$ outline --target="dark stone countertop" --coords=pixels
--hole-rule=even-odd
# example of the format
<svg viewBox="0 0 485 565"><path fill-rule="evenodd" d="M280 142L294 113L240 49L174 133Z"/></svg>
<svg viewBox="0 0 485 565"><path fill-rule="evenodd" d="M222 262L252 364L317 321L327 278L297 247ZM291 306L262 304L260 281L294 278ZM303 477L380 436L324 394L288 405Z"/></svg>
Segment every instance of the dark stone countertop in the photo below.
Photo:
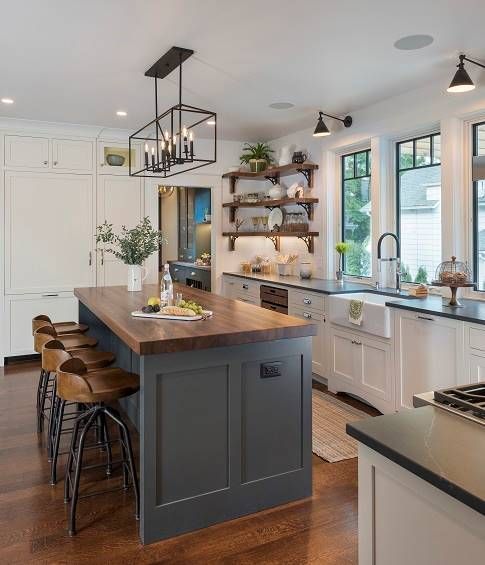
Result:
<svg viewBox="0 0 485 565"><path fill-rule="evenodd" d="M376 292L374 288L367 284L350 282L339 283L335 280L314 278L308 279L302 279L297 276L282 276L275 274L269 275L265 275L258 273L246 274L238 272L224 272L223 275L233 276L262 282L279 284L284 286L307 290L328 295L353 293L362 292L370 292L397 297L401 296L406 297L408 293L404 292L398 294L390 289L382 289Z"/></svg>
<svg viewBox="0 0 485 565"><path fill-rule="evenodd" d="M412 410L406 410L395 414L381 416L347 424L347 433L362 443L424 480L485 516L485 426L431 405Z"/></svg>
<svg viewBox="0 0 485 565"><path fill-rule="evenodd" d="M443 298L436 296L429 296L425 298L413 300L408 300L386 303L388 307L403 309L420 313L445 317L456 320L470 322L480 324L485 324L485 301L465 299L459 299L463 307L448 307L449 298Z"/></svg>

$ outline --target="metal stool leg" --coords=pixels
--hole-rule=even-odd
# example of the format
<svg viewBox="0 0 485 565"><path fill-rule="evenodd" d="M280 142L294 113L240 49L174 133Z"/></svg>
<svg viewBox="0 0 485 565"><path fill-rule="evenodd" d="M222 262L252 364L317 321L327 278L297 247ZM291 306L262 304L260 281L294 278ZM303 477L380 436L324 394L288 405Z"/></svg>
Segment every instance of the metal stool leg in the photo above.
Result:
<svg viewBox="0 0 485 565"><path fill-rule="evenodd" d="M106 475L110 476L112 472L112 453L109 433L106 420L106 416L103 410L100 415L100 419L99 419L101 427L100 432L100 437L105 446L107 458Z"/></svg>
<svg viewBox="0 0 485 565"><path fill-rule="evenodd" d="M41 394L40 398L38 414L38 421L37 430L39 433L43 431L43 427L44 413L46 399L50 373L44 371L44 377L43 381Z"/></svg>
<svg viewBox="0 0 485 565"><path fill-rule="evenodd" d="M47 443L48 461L50 462L52 459L53 442L54 430L54 426L56 411L58 407L57 396L57 382L55 376L54 377L53 386L51 394L51 404L48 424L47 437Z"/></svg>
<svg viewBox="0 0 485 565"><path fill-rule="evenodd" d="M55 421L55 437L53 443L51 465L51 480L50 484L55 485L57 481L57 464L59 449L60 439L62 431L63 418L66 401L62 400L58 400L57 404L58 408Z"/></svg>
<svg viewBox="0 0 485 565"><path fill-rule="evenodd" d="M81 433L77 449L75 475L74 482L72 486L72 495L70 507L69 526L69 535L72 536L76 534L76 510L79 493L79 484L82 465L83 453L86 436L98 414L101 409L103 408L99 407L94 408L85 425Z"/></svg>

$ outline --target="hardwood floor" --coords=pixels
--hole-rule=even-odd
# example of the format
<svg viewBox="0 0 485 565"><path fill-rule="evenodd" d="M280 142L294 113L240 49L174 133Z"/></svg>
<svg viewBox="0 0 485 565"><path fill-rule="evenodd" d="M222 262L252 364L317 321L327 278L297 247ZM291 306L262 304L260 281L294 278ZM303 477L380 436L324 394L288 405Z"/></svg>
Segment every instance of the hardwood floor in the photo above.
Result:
<svg viewBox="0 0 485 565"><path fill-rule="evenodd" d="M256 564L307 564L344 565L357 563L357 459L330 464L313 456L313 497L148 546L141 546L137 533L132 494L121 491L81 500L78 507L78 535L71 539L66 532L66 507L63 502L62 459L60 469L60 482L54 487L48 485L49 468L44 447L44 438L37 435L35 424L35 393L39 368L36 362L12 364L0 370L0 563L124 563L170 563L204 564L221 563ZM84 473L83 491L119 484L116 477L103 481L100 469ZM95 449L90 456L98 459L104 455ZM362 404L352 400L348 402L363 408ZM371 415L377 412L369 408Z"/></svg>

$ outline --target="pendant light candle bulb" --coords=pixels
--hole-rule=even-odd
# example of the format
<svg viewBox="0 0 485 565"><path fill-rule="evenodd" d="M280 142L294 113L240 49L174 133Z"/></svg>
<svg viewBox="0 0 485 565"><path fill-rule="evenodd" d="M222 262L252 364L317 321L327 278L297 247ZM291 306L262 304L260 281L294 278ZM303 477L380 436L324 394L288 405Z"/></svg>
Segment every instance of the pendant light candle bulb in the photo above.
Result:
<svg viewBox="0 0 485 565"><path fill-rule="evenodd" d="M147 169L149 164L148 149L148 145L149 144L145 143L145 166Z"/></svg>
<svg viewBox="0 0 485 565"><path fill-rule="evenodd" d="M187 141L187 129L185 126L183 129L183 135L184 141Z"/></svg>

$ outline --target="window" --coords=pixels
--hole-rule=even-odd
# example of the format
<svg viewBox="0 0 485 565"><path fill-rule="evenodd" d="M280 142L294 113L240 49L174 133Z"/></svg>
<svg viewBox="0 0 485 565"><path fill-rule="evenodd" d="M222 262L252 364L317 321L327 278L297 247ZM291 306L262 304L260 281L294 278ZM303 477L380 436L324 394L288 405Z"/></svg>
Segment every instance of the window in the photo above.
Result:
<svg viewBox="0 0 485 565"><path fill-rule="evenodd" d="M441 151L440 134L435 134L400 142L396 146L397 178L397 230L401 242L402 282L429 283L434 279L436 269L442 260L441 232Z"/></svg>
<svg viewBox="0 0 485 565"><path fill-rule="evenodd" d="M485 179L485 172L484 168L485 160L485 123L481 123L473 125L473 178L475 179L473 185L473 215L474 237L473 263L474 281L477 285L477 290L481 291L485 291ZM476 159L476 157L482 157L482 159Z"/></svg>
<svg viewBox="0 0 485 565"><path fill-rule="evenodd" d="M350 244L350 248L344 258L344 272L349 275L371 277L371 190L370 183L371 151L367 150L346 155L342 157L342 240Z"/></svg>

